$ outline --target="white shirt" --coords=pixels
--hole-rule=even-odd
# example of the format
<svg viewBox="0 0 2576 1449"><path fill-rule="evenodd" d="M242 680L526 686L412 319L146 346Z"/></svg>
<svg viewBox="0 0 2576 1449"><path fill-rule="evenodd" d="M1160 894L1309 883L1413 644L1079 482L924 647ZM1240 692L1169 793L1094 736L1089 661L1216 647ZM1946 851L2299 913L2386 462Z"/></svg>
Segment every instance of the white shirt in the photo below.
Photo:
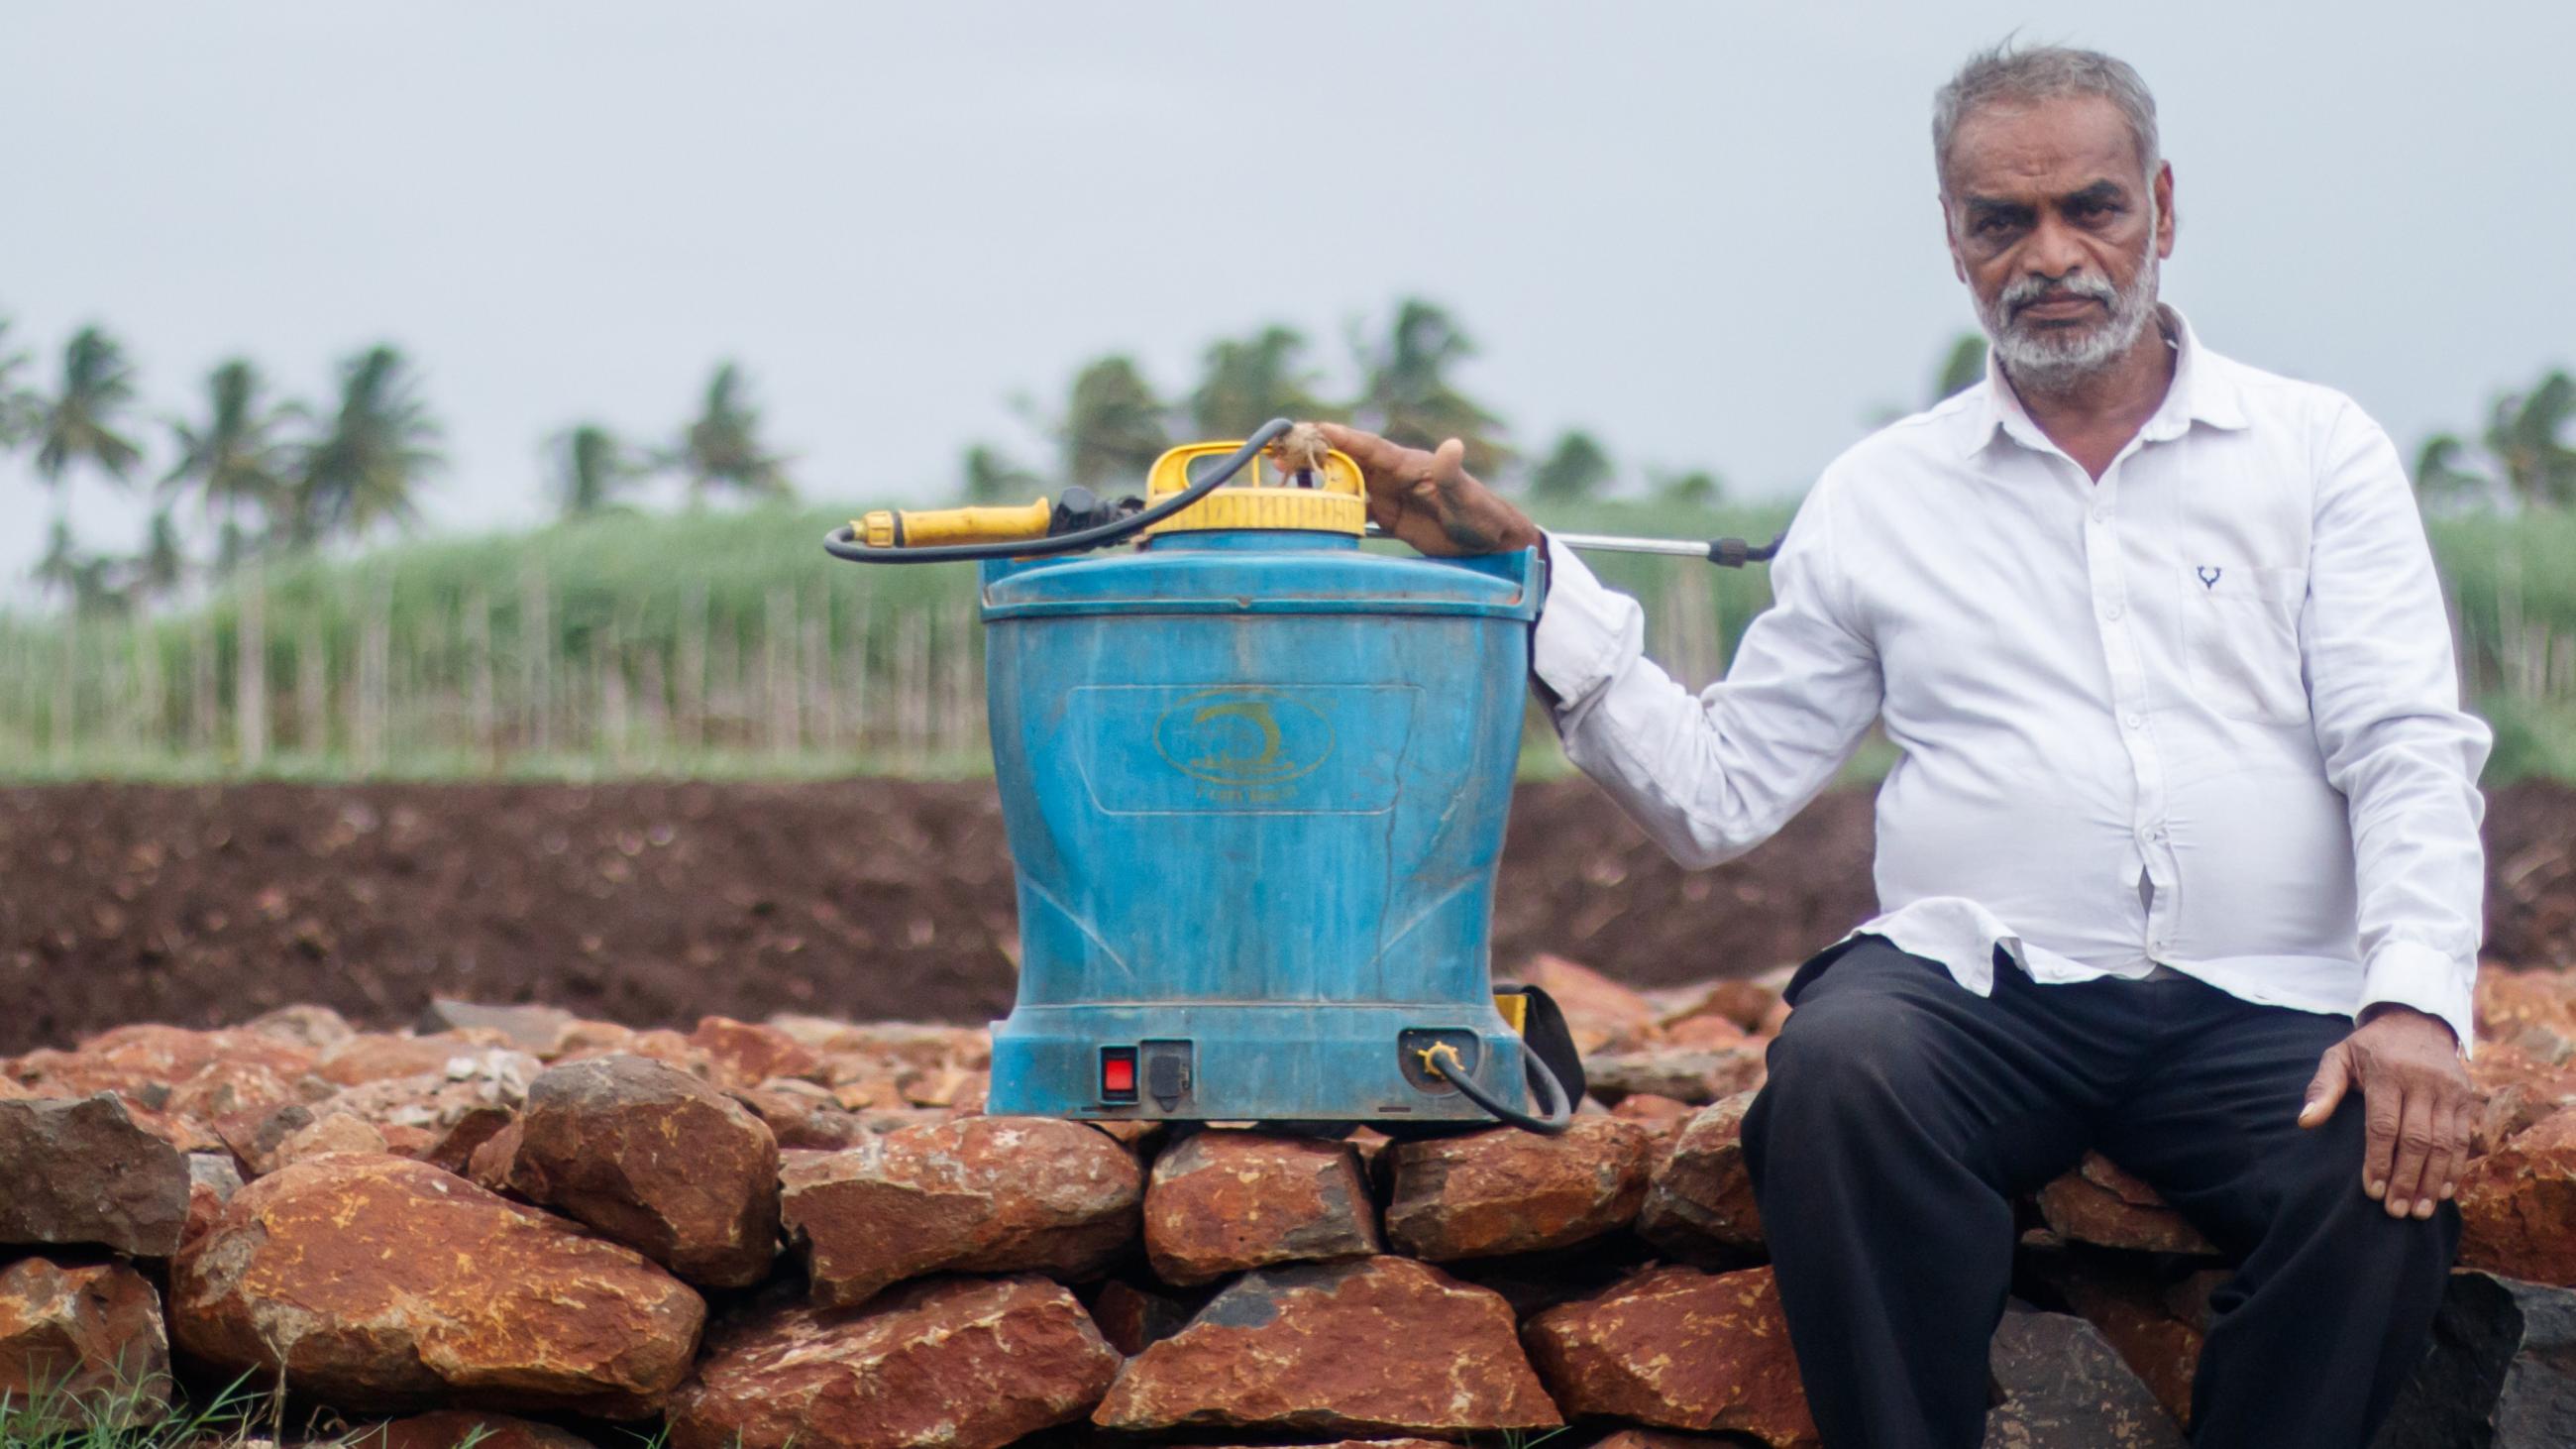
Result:
<svg viewBox="0 0 2576 1449"><path fill-rule="evenodd" d="M1641 655L1642 613L1551 540L1551 588L1535 633L1533 661L1569 756L1686 866L1715 865L1757 846L1820 792L1877 720L1902 754L1877 795L1877 918L1858 928L1942 964L1969 990L1990 992L1997 946L2040 983L2149 975L2160 963L2246 1000L2338 1015L2393 1001L2440 1016L2467 1049L2484 880L2477 780L2491 737L2461 709L2447 617L2411 488L2390 439L2348 398L2210 353L2168 308L2179 357L2165 401L2096 482L2037 428L1990 363L1986 381L1865 439L1829 466L1805 501L1771 570L1775 604L1750 624L1726 679L1694 697Z"/></svg>

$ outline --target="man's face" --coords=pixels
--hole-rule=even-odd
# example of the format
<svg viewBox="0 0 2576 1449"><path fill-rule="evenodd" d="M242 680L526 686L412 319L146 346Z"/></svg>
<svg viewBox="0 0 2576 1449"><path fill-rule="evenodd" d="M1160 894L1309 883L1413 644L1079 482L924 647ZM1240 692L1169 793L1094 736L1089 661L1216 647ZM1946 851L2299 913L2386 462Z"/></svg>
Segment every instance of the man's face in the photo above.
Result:
<svg viewBox="0 0 2576 1449"><path fill-rule="evenodd" d="M2135 341L2155 309L2158 262L2172 251L2171 168L2160 164L2150 179L2121 111L2108 99L2086 96L1983 106L1964 117L1953 134L1943 191L1948 240L1957 273L1971 289L1981 323L2007 371L2025 385L2061 385L2107 365Z"/></svg>

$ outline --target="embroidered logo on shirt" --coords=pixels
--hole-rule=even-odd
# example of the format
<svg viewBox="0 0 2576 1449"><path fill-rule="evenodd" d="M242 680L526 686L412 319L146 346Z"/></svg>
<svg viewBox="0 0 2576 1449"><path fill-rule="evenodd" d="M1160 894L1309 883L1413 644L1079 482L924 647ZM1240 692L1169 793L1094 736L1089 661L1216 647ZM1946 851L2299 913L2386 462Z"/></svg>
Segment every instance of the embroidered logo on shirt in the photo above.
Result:
<svg viewBox="0 0 2576 1449"><path fill-rule="evenodd" d="M2222 573L2221 568L2213 566L2199 566L2196 571L2206 590L2214 589Z"/></svg>

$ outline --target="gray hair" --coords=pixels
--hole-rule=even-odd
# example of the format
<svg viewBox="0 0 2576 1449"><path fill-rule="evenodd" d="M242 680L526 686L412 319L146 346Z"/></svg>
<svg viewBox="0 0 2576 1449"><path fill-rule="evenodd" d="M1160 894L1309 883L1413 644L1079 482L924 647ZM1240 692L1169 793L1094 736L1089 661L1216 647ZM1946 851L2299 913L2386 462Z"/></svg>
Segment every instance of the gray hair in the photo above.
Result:
<svg viewBox="0 0 2576 1449"><path fill-rule="evenodd" d="M1943 191L1947 193L1950 146L1959 123L1977 108L1996 103L2023 104L2065 96L2097 96L2111 101L2122 113L2130 129L2143 170L2152 177L2161 157L2153 96L2135 69L2117 58L2091 50L2051 46L2016 50L2010 38L1971 56L1934 97L1932 129L1936 160Z"/></svg>

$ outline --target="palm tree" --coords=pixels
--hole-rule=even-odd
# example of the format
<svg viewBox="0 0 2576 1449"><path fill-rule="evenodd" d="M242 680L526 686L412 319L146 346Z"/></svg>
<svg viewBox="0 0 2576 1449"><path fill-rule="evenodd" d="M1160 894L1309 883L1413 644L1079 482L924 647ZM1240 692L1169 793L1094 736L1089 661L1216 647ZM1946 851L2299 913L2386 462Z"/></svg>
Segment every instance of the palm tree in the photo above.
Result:
<svg viewBox="0 0 2576 1449"><path fill-rule="evenodd" d="M122 484L141 457L140 449L121 429L134 397L134 372L120 345L94 325L78 332L66 346L59 394L42 402L35 421L37 474L55 491L57 520L68 516L67 473L83 460Z"/></svg>
<svg viewBox="0 0 2576 1449"><path fill-rule="evenodd" d="M272 405L265 399L266 384L255 363L235 357L220 364L207 376L208 414L202 427L175 420L169 424L181 456L161 482L165 496L182 484L192 486L205 515L220 524L219 571L229 573L245 550L243 515L256 512L274 524L293 512L291 449L277 436L287 422L304 417L304 410L292 404Z"/></svg>
<svg viewBox="0 0 2576 1449"><path fill-rule="evenodd" d="M168 507L155 510L149 524L143 549L130 563L129 590L136 598L164 597L175 591L185 577L187 566L175 522Z"/></svg>
<svg viewBox="0 0 2576 1449"><path fill-rule="evenodd" d="M80 550L65 519L57 517L51 525L47 549L34 568L34 578L47 591L62 591L77 614L100 613L121 606L124 601L113 583L115 564L108 558Z"/></svg>
<svg viewBox="0 0 2576 1449"><path fill-rule="evenodd" d="M40 586L47 589L68 589L77 570L81 556L66 519L58 517L51 523L47 548L34 567L33 576Z"/></svg>
<svg viewBox="0 0 2576 1449"><path fill-rule="evenodd" d="M1354 346L1364 380L1360 406L1362 419L1391 440L1428 449L1453 436L1465 444L1465 464L1471 472L1492 478L1513 456L1497 436L1502 430L1501 421L1455 388L1447 378L1451 366L1473 355L1473 343L1441 307L1417 298L1403 301L1384 340L1374 343L1355 339Z"/></svg>
<svg viewBox="0 0 2576 1449"><path fill-rule="evenodd" d="M619 495L628 489L642 471L633 453L610 429L595 423L583 423L558 434L550 443L555 469L554 491L563 515L568 518L592 515L619 506Z"/></svg>
<svg viewBox="0 0 2576 1449"><path fill-rule="evenodd" d="M1981 332L1965 331L1957 335L1935 376L1932 396L1928 405L1933 405L1983 380L1986 372L1988 340Z"/></svg>
<svg viewBox="0 0 2576 1449"><path fill-rule="evenodd" d="M12 322L0 317L0 451L13 450L35 431L41 412L41 398L20 381L18 374L29 361L28 355L8 345L7 335Z"/></svg>
<svg viewBox="0 0 2576 1449"><path fill-rule="evenodd" d="M1307 344L1301 332L1274 324L1245 339L1220 339L1206 350L1202 382L1189 399L1190 421L1201 438L1243 437L1271 418L1313 419L1339 416L1336 410L1313 394L1314 372L1300 365L1299 358Z"/></svg>
<svg viewBox="0 0 2576 1449"><path fill-rule="evenodd" d="M2505 395L2495 401L2483 442L2496 461L2509 493L2526 506L2576 506L2576 449L2563 436L2576 421L2576 379L2562 369L2549 372L2531 392Z"/></svg>
<svg viewBox="0 0 2576 1449"><path fill-rule="evenodd" d="M1585 431L1570 430L1561 435L1547 457L1531 471L1528 490L1533 500L1552 503L1579 502L1593 497L1612 479L1615 470L1605 449Z"/></svg>
<svg viewBox="0 0 2576 1449"><path fill-rule="evenodd" d="M1117 482L1140 483L1151 464L1169 446L1163 420L1164 406L1130 357L1108 355L1085 366L1074 379L1060 432L1065 454L1064 478L1070 483L1091 487Z"/></svg>
<svg viewBox="0 0 2576 1449"><path fill-rule="evenodd" d="M444 461L438 445L443 433L420 398L413 368L398 348L383 343L343 361L339 402L326 433L306 450L292 516L291 543L308 547L338 536L361 537L383 523L406 528L417 518L416 491L422 479Z"/></svg>
<svg viewBox="0 0 2576 1449"><path fill-rule="evenodd" d="M967 450L962 461L962 493L965 501L974 505L1026 501L1044 487L1042 480L991 445L978 443Z"/></svg>
<svg viewBox="0 0 2576 1449"><path fill-rule="evenodd" d="M2470 450L2459 436L2443 432L2427 438L2420 449L2412 472L2419 495L2428 501L2462 506L2491 496L2494 484L2489 476L2466 465Z"/></svg>
<svg viewBox="0 0 2576 1449"><path fill-rule="evenodd" d="M687 483L691 507L703 506L707 493L718 486L752 498L792 498L794 491L784 472L786 457L769 452L760 441L761 414L749 399L749 383L736 363L727 361L720 364L707 385L699 418L687 426L677 448L662 461L681 472Z"/></svg>

